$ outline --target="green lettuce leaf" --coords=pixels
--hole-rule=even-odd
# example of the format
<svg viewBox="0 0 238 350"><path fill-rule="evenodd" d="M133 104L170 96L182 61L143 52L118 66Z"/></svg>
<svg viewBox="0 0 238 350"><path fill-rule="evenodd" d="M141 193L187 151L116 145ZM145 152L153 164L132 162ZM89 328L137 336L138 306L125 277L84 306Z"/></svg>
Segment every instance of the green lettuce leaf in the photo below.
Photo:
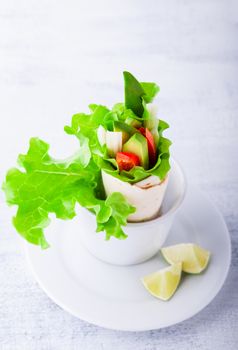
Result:
<svg viewBox="0 0 238 350"><path fill-rule="evenodd" d="M95 214L97 223L97 231L105 231L108 240L112 235L120 239L126 237L121 226L126 225L126 221L129 214L133 213L135 209L127 203L123 196L119 193L114 193L105 199L104 189L103 189L100 170L92 159L86 162L82 155L81 149L74 156L62 161L56 160L48 154L49 145L43 141L37 138L30 139L30 146L26 155L19 155L19 164L24 171L14 168L8 171L3 187L8 204L18 206L16 215L13 219L13 223L18 232L29 242L39 245L43 248L47 248L48 244L44 234L44 229L49 225L50 221L49 214L53 212L58 219L72 219L75 215L75 205L78 203ZM85 137L84 144L89 145L89 140Z"/></svg>
<svg viewBox="0 0 238 350"><path fill-rule="evenodd" d="M152 102L155 97L160 90L159 86L157 84L149 82L139 82L130 72L125 71L123 72L124 78L124 85L125 101L125 105L126 109L132 110L137 117L144 119L144 102L148 103Z"/></svg>
<svg viewBox="0 0 238 350"><path fill-rule="evenodd" d="M140 84L137 80L131 73L124 71L123 73L124 79L125 99L125 106L127 109L131 109L137 116L142 117L143 115L143 111L144 111L142 103L142 98L145 94L145 92Z"/></svg>
<svg viewBox="0 0 238 350"><path fill-rule="evenodd" d="M145 95L143 95L143 100L147 103L151 103L157 94L160 90L159 86L157 84L149 82L140 82L140 84L143 89L145 93Z"/></svg>

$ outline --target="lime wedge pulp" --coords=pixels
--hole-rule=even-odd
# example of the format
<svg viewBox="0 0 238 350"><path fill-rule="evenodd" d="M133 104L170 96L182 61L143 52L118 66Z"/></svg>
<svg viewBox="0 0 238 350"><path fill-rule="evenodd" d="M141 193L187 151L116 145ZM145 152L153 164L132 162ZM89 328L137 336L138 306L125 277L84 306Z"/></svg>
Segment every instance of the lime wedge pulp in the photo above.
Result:
<svg viewBox="0 0 238 350"><path fill-rule="evenodd" d="M184 244L179 244L167 247L161 249L161 252L166 261L170 264L174 264L180 262L182 263L182 270L185 272L195 274L201 273L207 267L210 257L210 252L206 250L195 244L189 243L182 243Z"/></svg>
<svg viewBox="0 0 238 350"><path fill-rule="evenodd" d="M149 293L158 298L163 300L167 300L170 299L175 292L177 288L180 281L182 269L182 265L181 263L177 263L170 266L150 274L142 278L142 282L145 287L149 292Z"/></svg>

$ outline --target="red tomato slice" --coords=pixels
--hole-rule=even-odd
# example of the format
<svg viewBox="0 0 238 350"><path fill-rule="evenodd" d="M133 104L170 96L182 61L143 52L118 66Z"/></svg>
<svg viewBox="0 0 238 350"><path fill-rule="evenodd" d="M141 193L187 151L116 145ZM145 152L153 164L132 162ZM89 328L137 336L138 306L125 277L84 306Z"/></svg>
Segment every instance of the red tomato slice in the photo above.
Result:
<svg viewBox="0 0 238 350"><path fill-rule="evenodd" d="M140 165L140 161L138 156L132 153L126 152L118 152L116 155L116 160L119 167L120 172L121 171L123 170L128 171L134 167L134 166L138 166Z"/></svg>
<svg viewBox="0 0 238 350"><path fill-rule="evenodd" d="M155 164L156 160L156 148L153 136L149 130L148 128L141 127L138 129L143 136L146 137L147 141L149 155L150 165L152 168Z"/></svg>
<svg viewBox="0 0 238 350"><path fill-rule="evenodd" d="M144 127L142 127L138 128L138 129L143 136L146 137L146 132Z"/></svg>
<svg viewBox="0 0 238 350"><path fill-rule="evenodd" d="M155 165L156 159L156 148L153 136L151 132L150 132L148 128L146 128L145 132L145 136L147 140L148 150L149 154L149 158L151 167L153 167Z"/></svg>

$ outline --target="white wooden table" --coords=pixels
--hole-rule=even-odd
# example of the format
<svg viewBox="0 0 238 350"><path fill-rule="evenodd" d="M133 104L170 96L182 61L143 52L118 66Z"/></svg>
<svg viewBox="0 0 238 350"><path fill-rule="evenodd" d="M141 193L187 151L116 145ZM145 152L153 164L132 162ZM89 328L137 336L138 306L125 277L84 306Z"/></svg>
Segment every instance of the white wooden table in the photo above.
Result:
<svg viewBox="0 0 238 350"><path fill-rule="evenodd" d="M207 0L201 1L151 1L125 1L71 1L1 0L0 5L0 166L1 183L7 169L15 164L17 153L26 151L29 137L38 136L52 144L51 153L58 157L67 155L76 148L76 141L64 134L63 126L69 122L73 113L85 110L90 102L102 103L110 106L114 101L121 101L123 92L122 70L129 70L142 80L158 82L161 87L159 99L160 113L171 125L170 136L174 142L172 151L185 168L189 181L198 184L215 203L225 218L231 235L233 252L230 272L224 287L212 303L197 316L178 325L162 330L138 333L115 332L88 324L68 314L52 302L38 286L28 269L18 237L10 223L12 212L4 203L4 197L1 192L0 199L0 350L35 350L54 349L58 350L133 349L142 350L169 349L236 349L238 338L238 240L237 236L238 214L238 141L238 105L237 101L238 87L237 71L238 49L238 4L236 0L232 1Z"/></svg>

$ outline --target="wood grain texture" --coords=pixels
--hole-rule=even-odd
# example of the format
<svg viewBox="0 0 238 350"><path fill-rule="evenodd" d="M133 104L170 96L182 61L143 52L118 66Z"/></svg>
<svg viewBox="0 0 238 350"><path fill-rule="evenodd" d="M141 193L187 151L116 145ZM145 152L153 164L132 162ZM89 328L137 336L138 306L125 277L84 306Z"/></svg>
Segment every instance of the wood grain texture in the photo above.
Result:
<svg viewBox="0 0 238 350"><path fill-rule="evenodd" d="M238 237L238 156L238 117L238 78L237 64L238 56L238 1L213 0L191 1L122 0L118 1L59 1L1 0L0 7L0 151L1 156L0 169L1 182L8 167L14 165L18 153L26 150L29 137L36 135L51 143L54 156L65 156L75 148L76 142L63 134L63 128L74 112L85 110L90 102L99 102L109 105L122 98L122 70L127 69L143 80L156 81L161 87L159 99L160 114L171 123L170 137L174 140L173 153L180 161L186 170L189 181L198 184L214 202L225 218L232 238L232 260L230 272L224 287L212 303L196 316L178 325L162 330L138 333L116 332L91 325L75 318L62 310L49 299L33 279L26 263L19 239L10 223L12 212L4 203L4 196L0 194L0 350L56 350L135 349L139 350L172 349L223 349L232 350L237 348L238 334Z"/></svg>

